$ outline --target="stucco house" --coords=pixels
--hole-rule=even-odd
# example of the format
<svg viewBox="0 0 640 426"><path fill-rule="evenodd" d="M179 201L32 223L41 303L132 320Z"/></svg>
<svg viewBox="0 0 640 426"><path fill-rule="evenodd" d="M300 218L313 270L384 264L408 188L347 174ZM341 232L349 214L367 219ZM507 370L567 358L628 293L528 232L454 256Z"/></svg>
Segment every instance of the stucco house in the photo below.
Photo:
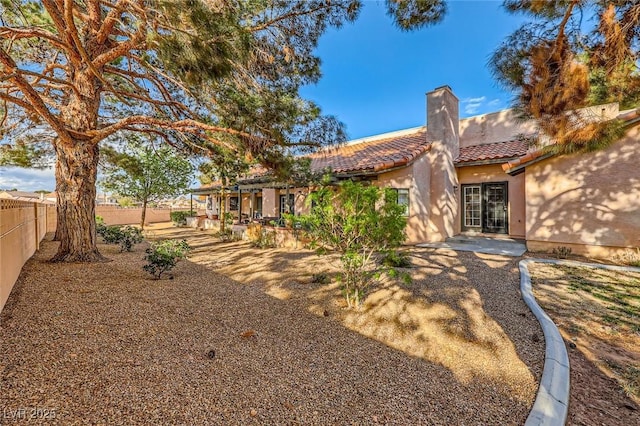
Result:
<svg viewBox="0 0 640 426"><path fill-rule="evenodd" d="M426 94L426 126L354 140L338 147L323 150L310 156L312 171L331 169L338 179L366 180L375 185L394 188L398 191L398 201L407 206L407 243L438 242L460 234L485 235L500 238L508 237L525 240L530 251L547 251L559 246L568 246L576 253L608 257L618 250L640 247L640 109L620 112L617 103L584 109L595 120L623 119L627 125L626 136L604 150L591 153L559 156L543 155L537 148L529 146L528 137L538 134L536 122L520 120L511 109L460 119L457 98L447 85ZM276 217L288 210L296 214L306 212L305 200L310 188L295 188L272 182L264 174L254 173L242 178L237 185L227 190L226 207L241 223L264 217ZM210 212L217 213L219 187L212 186L194 189L193 194L208 195Z"/></svg>

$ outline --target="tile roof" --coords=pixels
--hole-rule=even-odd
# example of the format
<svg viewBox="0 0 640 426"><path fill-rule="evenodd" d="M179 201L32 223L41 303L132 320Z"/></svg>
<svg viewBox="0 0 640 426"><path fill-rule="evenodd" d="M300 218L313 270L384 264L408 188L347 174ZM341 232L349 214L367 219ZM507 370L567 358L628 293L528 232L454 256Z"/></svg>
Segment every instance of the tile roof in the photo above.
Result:
<svg viewBox="0 0 640 426"><path fill-rule="evenodd" d="M337 174L354 174L368 172L381 172L392 168L399 167L409 164L419 156L429 150L431 144L427 141L426 126L360 139L332 148L328 148L306 156L311 159L311 172L321 172L328 168ZM258 165L252 168L247 175L240 179L240 182L247 182L260 179L269 176L269 170ZM220 182L216 182L196 189L202 191L220 186Z"/></svg>
<svg viewBox="0 0 640 426"><path fill-rule="evenodd" d="M344 145L314 153L308 156L311 160L311 171L321 171L327 168L338 174L360 172L375 172L406 165L428 150L431 144L427 142L426 127L420 127L408 132L397 132L396 134L382 135L375 138L367 138Z"/></svg>
<svg viewBox="0 0 640 426"><path fill-rule="evenodd" d="M470 146L460 148L460 154L455 160L456 163L474 162L477 161L502 159L518 157L526 154L528 150L528 145L526 141L522 140L513 140L509 141Z"/></svg>

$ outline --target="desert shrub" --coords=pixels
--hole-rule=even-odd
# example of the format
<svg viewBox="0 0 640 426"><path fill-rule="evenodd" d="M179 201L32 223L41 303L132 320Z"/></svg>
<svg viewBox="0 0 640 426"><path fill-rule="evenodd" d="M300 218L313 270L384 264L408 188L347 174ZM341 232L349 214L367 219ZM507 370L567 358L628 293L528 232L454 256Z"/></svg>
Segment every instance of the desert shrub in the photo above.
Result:
<svg viewBox="0 0 640 426"><path fill-rule="evenodd" d="M338 251L341 255L342 270L339 278L342 284L342 290L349 307L359 306L366 294L369 287L379 279L382 273L393 268L377 263L375 258L380 254L385 255L398 248L406 238L405 234L406 220L404 216L405 208L396 202L396 195L392 190L346 181L339 185L338 191L334 191L334 187L325 185L310 195L306 201L312 205L311 214L298 217L302 229L306 229L314 245L321 248L327 248Z"/></svg>
<svg viewBox="0 0 640 426"><path fill-rule="evenodd" d="M214 233L213 236L219 239L223 242L228 242L233 241L233 230L230 228L226 228Z"/></svg>
<svg viewBox="0 0 640 426"><path fill-rule="evenodd" d="M175 267L179 260L186 258L191 249L186 240L164 240L152 244L146 251L145 259L147 263L142 268L156 279L161 279L162 274L169 271Z"/></svg>
<svg viewBox="0 0 640 426"><path fill-rule="evenodd" d="M572 250L571 248L564 246L559 246L559 247L552 249L552 254L553 254L559 259L565 259L571 254Z"/></svg>
<svg viewBox="0 0 640 426"><path fill-rule="evenodd" d="M328 284L331 280L331 279L327 273L321 272L320 273L316 273L312 275L311 282L317 284Z"/></svg>
<svg viewBox="0 0 640 426"><path fill-rule="evenodd" d="M251 242L253 246L261 249L272 248L276 248L276 231L272 229L269 229L262 227L255 235L254 239Z"/></svg>
<svg viewBox="0 0 640 426"><path fill-rule="evenodd" d="M229 227L233 225L233 214L230 212L225 212L223 216L223 220L225 227L225 228Z"/></svg>
<svg viewBox="0 0 640 426"><path fill-rule="evenodd" d="M131 226L107 226L102 223L102 224L96 226L96 231L102 238L106 244L115 244L120 245L120 251L132 251L134 245L142 242L143 238L141 229Z"/></svg>
<svg viewBox="0 0 640 426"><path fill-rule="evenodd" d="M614 261L625 264L631 266L640 267L640 248L635 248L635 250L631 249L628 249L623 252L616 254L613 258Z"/></svg>
<svg viewBox="0 0 640 426"><path fill-rule="evenodd" d="M102 237L104 232L105 232L106 225L104 221L104 218L100 216L97 216L95 217L96 221L96 233Z"/></svg>
<svg viewBox="0 0 640 426"><path fill-rule="evenodd" d="M196 211L172 211L174 212L170 212L170 218L173 223L177 226L185 226L187 217L192 217L196 215Z"/></svg>
<svg viewBox="0 0 640 426"><path fill-rule="evenodd" d="M395 268L409 268L412 266L410 258L405 252L394 251L390 251L380 258L380 263L385 266Z"/></svg>

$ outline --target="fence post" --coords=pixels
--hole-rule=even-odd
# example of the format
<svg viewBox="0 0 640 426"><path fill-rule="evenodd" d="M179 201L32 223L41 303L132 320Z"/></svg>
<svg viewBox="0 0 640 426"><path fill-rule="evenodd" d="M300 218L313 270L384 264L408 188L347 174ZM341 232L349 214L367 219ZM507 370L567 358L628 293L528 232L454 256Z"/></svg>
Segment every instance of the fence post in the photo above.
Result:
<svg viewBox="0 0 640 426"><path fill-rule="evenodd" d="M39 235L39 231L38 210L38 203L33 202L34 208L34 220L35 230L36 246L36 250L39 250L40 240Z"/></svg>

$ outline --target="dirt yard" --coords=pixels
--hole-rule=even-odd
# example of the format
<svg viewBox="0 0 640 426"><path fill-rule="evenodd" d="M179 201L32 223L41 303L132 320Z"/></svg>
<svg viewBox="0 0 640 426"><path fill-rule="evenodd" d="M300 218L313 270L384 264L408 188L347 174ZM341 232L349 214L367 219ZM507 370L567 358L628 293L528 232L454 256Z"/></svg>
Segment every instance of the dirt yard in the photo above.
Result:
<svg viewBox="0 0 640 426"><path fill-rule="evenodd" d="M569 419L571 424L617 424L621 425L640 424L640 332L640 273L609 271L591 268L539 264L531 265L533 289L537 300L558 326L568 345L571 369L571 394Z"/></svg>
<svg viewBox="0 0 640 426"><path fill-rule="evenodd" d="M144 245L137 246L133 253L118 253L114 246L100 246L112 263L63 265L46 263L57 243L45 242L40 253L28 262L0 318L0 410L3 424L24 421L20 416L48 412L50 422L61 424L111 423L115 424L523 424L533 403L543 365L544 341L539 325L520 297L516 258L428 249L411 249L413 285L386 283L369 295L360 311L345 310L337 283L312 283L312 274L323 271L335 272L336 257L318 256L305 250L255 249L245 242L219 243L207 232L156 226L148 230L151 238L187 238L195 250L189 260L178 264L172 280L150 280L142 270Z"/></svg>

